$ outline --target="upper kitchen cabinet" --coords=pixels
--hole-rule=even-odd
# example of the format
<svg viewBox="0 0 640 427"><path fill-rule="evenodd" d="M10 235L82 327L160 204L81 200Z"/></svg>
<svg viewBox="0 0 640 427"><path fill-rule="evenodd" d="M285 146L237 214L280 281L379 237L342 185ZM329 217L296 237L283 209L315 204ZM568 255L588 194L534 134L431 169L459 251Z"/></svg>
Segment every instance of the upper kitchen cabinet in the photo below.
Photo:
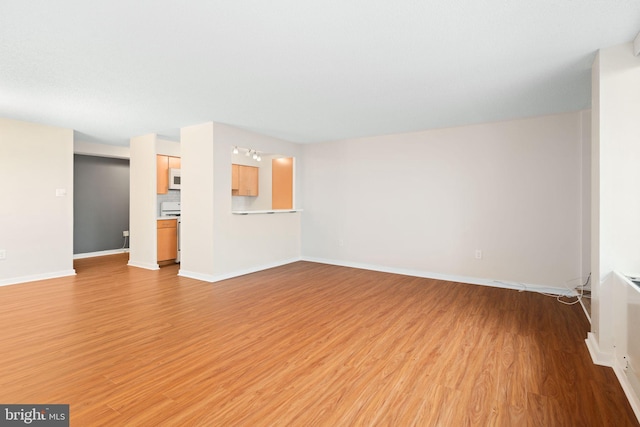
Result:
<svg viewBox="0 0 640 427"><path fill-rule="evenodd" d="M235 164L232 164L232 195L239 190L239 165Z"/></svg>
<svg viewBox="0 0 640 427"><path fill-rule="evenodd" d="M255 149L231 146L231 209L234 214L266 213L298 211L295 207L295 173L296 165L294 157L278 154L261 152ZM258 182L261 190L258 193ZM238 196L254 196L252 197L236 197Z"/></svg>
<svg viewBox="0 0 640 427"><path fill-rule="evenodd" d="M259 168L257 167L234 164L232 164L232 195L237 196L258 196L259 192Z"/></svg>
<svg viewBox="0 0 640 427"><path fill-rule="evenodd" d="M169 169L180 169L181 165L181 159L178 157L169 156L165 155L157 155L157 194L164 194L168 193L169 187Z"/></svg>

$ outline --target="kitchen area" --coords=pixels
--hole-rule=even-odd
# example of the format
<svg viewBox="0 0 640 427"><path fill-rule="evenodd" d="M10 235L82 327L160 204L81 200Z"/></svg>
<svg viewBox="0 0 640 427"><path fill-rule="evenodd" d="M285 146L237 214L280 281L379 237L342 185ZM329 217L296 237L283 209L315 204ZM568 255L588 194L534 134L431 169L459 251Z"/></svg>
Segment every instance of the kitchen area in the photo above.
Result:
<svg viewBox="0 0 640 427"><path fill-rule="evenodd" d="M182 144L178 141L152 134L130 138L130 207L129 211L130 247L128 265L151 270L157 270L163 265L173 265L177 262L183 263L184 257L179 256L178 248L185 245L179 245L178 220L182 213L181 205L184 194L180 185L184 166L184 158L182 154Z"/></svg>
<svg viewBox="0 0 640 427"><path fill-rule="evenodd" d="M180 197L181 183L181 161L180 157L157 154L156 156L157 190L157 210L158 214L157 221L157 261L159 266L161 266L180 262L180 241L181 207Z"/></svg>
<svg viewBox="0 0 640 427"><path fill-rule="evenodd" d="M262 153L266 162L256 155L256 150L234 147L232 152L239 155L239 150L243 155L233 156L230 196L232 200L232 213L239 214L289 211L293 209L293 158ZM156 154L157 214L156 226L157 232L157 262L160 267L181 262L181 244L181 157Z"/></svg>
<svg viewBox="0 0 640 427"><path fill-rule="evenodd" d="M231 214L244 215L251 213L275 213L296 211L293 207L293 158L265 153L260 153L265 159L253 158L257 150L233 146L230 188L226 191L231 201ZM155 167L155 258L157 268L181 262L181 247L182 211L181 207L182 161L176 143L169 145L156 140Z"/></svg>
<svg viewBox="0 0 640 427"><path fill-rule="evenodd" d="M296 260L300 257L301 210L298 205L299 163L300 146L222 124L208 122L180 129L179 141L152 133L130 138L130 247L129 266L153 270L179 263L178 275L212 282ZM282 187L273 181L273 162L286 164ZM247 157L247 151L256 150L262 157L261 161L253 160L253 151ZM268 153L281 153L278 160ZM280 195L285 195L284 201L275 201ZM255 184L255 171L259 175ZM287 191L273 190L278 187Z"/></svg>

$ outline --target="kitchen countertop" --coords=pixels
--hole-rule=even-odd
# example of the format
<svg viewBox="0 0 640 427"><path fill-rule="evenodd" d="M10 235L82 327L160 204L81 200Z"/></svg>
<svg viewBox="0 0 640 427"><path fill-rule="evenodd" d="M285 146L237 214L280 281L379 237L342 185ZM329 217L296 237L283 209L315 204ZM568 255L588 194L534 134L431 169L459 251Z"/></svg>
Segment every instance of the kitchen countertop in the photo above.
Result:
<svg viewBox="0 0 640 427"><path fill-rule="evenodd" d="M304 210L302 209L284 209L280 210L259 210L237 211L232 211L231 213L235 215L239 215L260 214L264 214L287 213L292 213L301 212Z"/></svg>
<svg viewBox="0 0 640 427"><path fill-rule="evenodd" d="M262 214L290 213L302 212L304 209L281 209L279 210L236 210L231 212L232 214L237 215ZM181 218L174 216L159 216L156 220L169 220Z"/></svg>

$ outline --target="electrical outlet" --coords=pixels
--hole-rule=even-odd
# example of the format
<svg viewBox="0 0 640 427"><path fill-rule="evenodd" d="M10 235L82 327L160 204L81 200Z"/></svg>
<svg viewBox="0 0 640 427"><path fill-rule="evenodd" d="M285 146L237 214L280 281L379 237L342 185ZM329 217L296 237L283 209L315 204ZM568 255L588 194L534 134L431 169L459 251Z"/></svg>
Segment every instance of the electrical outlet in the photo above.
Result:
<svg viewBox="0 0 640 427"><path fill-rule="evenodd" d="M478 260L482 259L482 250L478 249L476 249L475 252L475 259L479 259Z"/></svg>
<svg viewBox="0 0 640 427"><path fill-rule="evenodd" d="M5 260L6 258L6 250L0 250L0 260Z"/></svg>
<svg viewBox="0 0 640 427"><path fill-rule="evenodd" d="M128 231L123 231L122 233L123 237L129 237L129 231L127 230Z"/></svg>
<svg viewBox="0 0 640 427"><path fill-rule="evenodd" d="M339 239L338 243L340 247L344 247L344 239Z"/></svg>

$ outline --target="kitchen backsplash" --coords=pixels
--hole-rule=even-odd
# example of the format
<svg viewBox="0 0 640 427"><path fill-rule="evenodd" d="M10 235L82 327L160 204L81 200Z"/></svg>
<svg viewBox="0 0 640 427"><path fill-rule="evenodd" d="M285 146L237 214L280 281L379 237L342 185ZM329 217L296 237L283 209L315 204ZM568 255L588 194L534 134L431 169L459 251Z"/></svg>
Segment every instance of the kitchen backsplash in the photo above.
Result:
<svg viewBox="0 0 640 427"><path fill-rule="evenodd" d="M254 210L258 209L256 206L256 202L257 198L249 196L232 196L232 211L239 211ZM264 208L269 210L269 207Z"/></svg>

